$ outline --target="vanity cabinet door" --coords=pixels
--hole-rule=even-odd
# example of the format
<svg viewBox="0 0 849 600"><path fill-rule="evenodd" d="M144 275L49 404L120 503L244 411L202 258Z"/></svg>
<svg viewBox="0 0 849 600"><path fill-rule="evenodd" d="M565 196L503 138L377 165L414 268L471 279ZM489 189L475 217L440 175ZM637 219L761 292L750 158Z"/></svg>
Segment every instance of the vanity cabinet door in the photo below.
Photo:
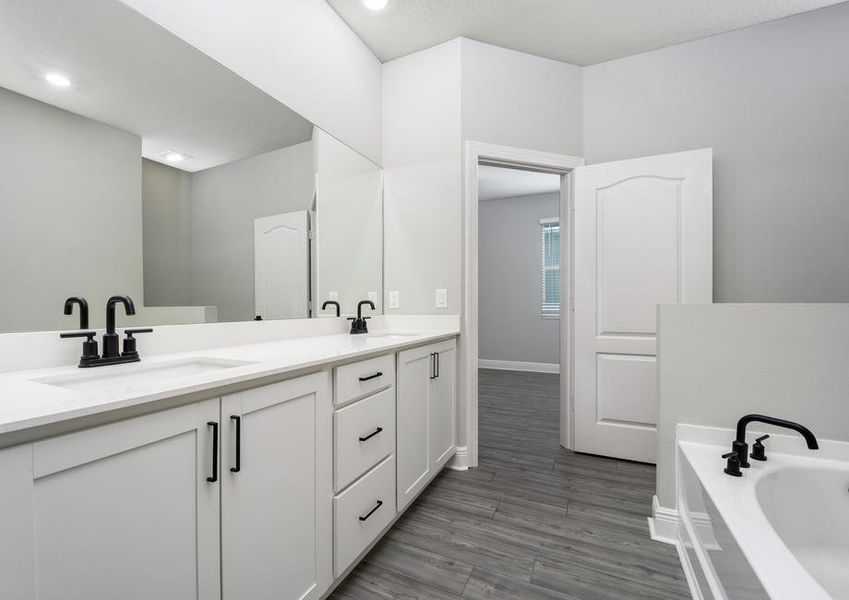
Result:
<svg viewBox="0 0 849 600"><path fill-rule="evenodd" d="M214 470L214 424L219 422L219 400L214 399L113 423L34 443L29 488L36 588L38 600L90 600L96 598L120 598L124 600L148 600L152 598L171 598L212 600L220 597L219 536L219 481Z"/></svg>
<svg viewBox="0 0 849 600"><path fill-rule="evenodd" d="M398 353L397 382L397 498L398 510L402 510L426 485L454 454L456 445L456 341L452 340L428 345Z"/></svg>
<svg viewBox="0 0 849 600"><path fill-rule="evenodd" d="M397 479L397 507L400 511L413 499L426 484L431 473L430 444L429 436L431 383L434 365L431 345L398 352L397 379L397 447L396 451Z"/></svg>
<svg viewBox="0 0 849 600"><path fill-rule="evenodd" d="M431 351L436 355L435 377L431 381L432 388L430 399L430 459L436 470L441 469L454 454L456 446L456 390L457 386L456 373L456 343L454 339L434 346Z"/></svg>
<svg viewBox="0 0 849 600"><path fill-rule="evenodd" d="M330 585L332 554L332 409L329 373L319 373L222 397L222 596L223 600L300 599L319 598Z"/></svg>

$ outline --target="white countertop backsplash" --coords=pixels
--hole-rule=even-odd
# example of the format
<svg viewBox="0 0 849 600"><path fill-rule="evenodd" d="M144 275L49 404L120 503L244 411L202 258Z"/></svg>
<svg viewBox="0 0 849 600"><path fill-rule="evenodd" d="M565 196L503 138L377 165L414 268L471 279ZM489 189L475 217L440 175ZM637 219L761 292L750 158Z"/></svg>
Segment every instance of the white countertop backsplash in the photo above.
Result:
<svg viewBox="0 0 849 600"><path fill-rule="evenodd" d="M343 319L323 319L169 326L156 327L154 333L139 336L138 346L142 362L83 370L77 368L82 340L61 340L56 332L0 334L0 435L7 433L136 406L168 398L207 391L256 379L309 369L415 346L459 334L459 316L440 316L390 315L376 317L369 322L372 333L395 332L411 334L401 339L385 339L347 334L349 322ZM93 393L85 393L32 380L86 372L129 373L156 365L190 358L224 359L251 363L214 371L158 381L152 380ZM37 354L42 349L41 361Z"/></svg>

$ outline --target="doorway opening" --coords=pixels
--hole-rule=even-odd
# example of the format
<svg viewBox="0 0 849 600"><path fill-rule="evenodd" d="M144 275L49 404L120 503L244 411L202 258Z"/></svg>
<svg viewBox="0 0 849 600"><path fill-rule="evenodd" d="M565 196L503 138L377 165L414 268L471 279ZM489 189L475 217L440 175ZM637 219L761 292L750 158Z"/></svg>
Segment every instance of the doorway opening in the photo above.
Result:
<svg viewBox="0 0 849 600"><path fill-rule="evenodd" d="M480 360L487 366L503 367L500 371L517 368L543 370L552 375L559 372L559 382L555 382L558 400L554 409L557 434L560 444L568 448L571 442L570 409L571 312L568 308L571 302L571 171L584 162L581 158L467 141L464 204L464 296L460 366L461 404L458 422L458 454L453 466L460 468L477 466L479 450L479 414L478 393ZM532 262L523 261L524 268L514 264L502 277L523 277L522 290L529 293L532 300L522 299L524 317L534 304L535 329L547 336L548 352L542 355L542 347L534 348L533 340L518 354L505 348L506 344L518 345L523 335L521 327L499 341L496 330L499 312L511 312L494 299L506 299L507 294L498 291L498 273L503 265L488 265L481 280L481 252L493 253L496 245L502 260L518 260L519 250L505 252L508 240L496 241L487 230L481 246L481 213L487 221L500 219L500 209L511 203L485 205L500 195L529 196L530 179L545 186L540 192L552 194L546 199L540 198L539 204L549 207L545 216L535 217L530 236L533 242L522 245L525 257L533 253ZM490 301L482 305L486 313L482 322L481 295L488 293L480 285L493 286ZM509 181L520 182L518 191L505 191ZM528 212L529 204L514 203L515 210ZM501 314L501 320L513 319L515 314ZM481 204L481 188L485 197ZM552 213L552 199L556 212ZM481 326L488 328L481 334ZM509 227L509 222L498 226ZM531 331L528 323L525 333Z"/></svg>
<svg viewBox="0 0 849 600"><path fill-rule="evenodd" d="M558 447L560 417L559 412L560 334L561 303L560 290L560 214L562 174L510 166L481 163L478 169L478 288L479 448L481 465L492 459L503 461L545 459ZM520 454L515 451L517 438L523 438Z"/></svg>

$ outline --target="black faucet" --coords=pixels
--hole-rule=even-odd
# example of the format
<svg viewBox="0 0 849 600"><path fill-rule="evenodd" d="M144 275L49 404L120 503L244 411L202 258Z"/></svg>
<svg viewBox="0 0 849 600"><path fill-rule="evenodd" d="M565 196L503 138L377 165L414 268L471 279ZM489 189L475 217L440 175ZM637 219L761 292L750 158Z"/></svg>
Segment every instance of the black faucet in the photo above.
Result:
<svg viewBox="0 0 849 600"><path fill-rule="evenodd" d="M79 367L83 368L131 362L136 362L140 360L136 347L135 334L153 332L152 328L136 329L124 329L126 336L123 343L123 352L118 352L119 338L115 331L115 305L119 303L123 304L128 315L135 315L135 308L133 302L128 296L113 296L107 302L106 332L103 336L103 355L98 355L98 345L95 339L96 331L87 330L59 334L61 338L87 338L83 343L83 352L80 359ZM88 315L87 304L84 299L74 297L68 299L65 304L65 314L71 314L72 304L77 303L81 308L81 323L85 322L84 329L88 328Z"/></svg>
<svg viewBox="0 0 849 600"><path fill-rule="evenodd" d="M85 298L81 297L68 297L64 304L64 315L72 315L74 303L79 306L80 320L80 324L79 329L84 330L88 329L89 325L89 311L88 304Z"/></svg>
<svg viewBox="0 0 849 600"><path fill-rule="evenodd" d="M739 467L746 468L750 467L748 452L748 445L746 441L746 428L750 422L759 422L796 431L804 438L809 449L819 449L818 443L816 438L810 430L802 425L791 421L759 414L748 414L739 419L736 429L736 438L732 444L732 451L737 459L733 462L739 463ZM757 439L756 446L760 444L761 448L757 448L757 452L753 452L752 458L759 460L765 460L762 442L768 435ZM727 454L722 458L730 458ZM729 459L729 468L732 460Z"/></svg>
<svg viewBox="0 0 849 600"><path fill-rule="evenodd" d="M321 309L326 310L329 305L335 306L336 312L336 318L340 317L341 313L341 308L339 302L334 300L328 300L323 303Z"/></svg>
<svg viewBox="0 0 849 600"><path fill-rule="evenodd" d="M127 296L111 296L107 302L106 307L106 331L103 337L103 359L119 357L119 337L115 330L116 319L115 308L116 304L121 303L124 307L127 315L135 315L135 308L132 299Z"/></svg>
<svg viewBox="0 0 849 600"><path fill-rule="evenodd" d="M362 306L367 305L373 310L375 310L375 306L373 302L369 300L363 300L358 303L357 308L357 318L349 318L352 322L350 334L366 334L368 331L366 320L371 317L362 317Z"/></svg>

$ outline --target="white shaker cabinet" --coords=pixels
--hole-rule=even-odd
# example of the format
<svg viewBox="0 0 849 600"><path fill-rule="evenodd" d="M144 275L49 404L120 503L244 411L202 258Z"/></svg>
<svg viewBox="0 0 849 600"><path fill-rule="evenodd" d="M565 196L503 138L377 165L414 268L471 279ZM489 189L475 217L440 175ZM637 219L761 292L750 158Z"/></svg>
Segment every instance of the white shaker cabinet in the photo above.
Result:
<svg viewBox="0 0 849 600"><path fill-rule="evenodd" d="M403 509L425 486L454 453L456 428L456 340L447 341L398 352L397 371L397 498L398 510Z"/></svg>
<svg viewBox="0 0 849 600"><path fill-rule="evenodd" d="M1 554L13 553L20 571L4 574L2 597L13 588L15 600L90 600L94 598L120 598L124 600L148 600L152 598L193 598L209 600L220 598L219 507L219 485L213 474L214 433L219 421L219 400L213 399L93 428L2 451L10 458L18 456L11 504L4 504L5 518L30 524L29 535L13 528L20 544L5 538ZM25 481L20 468L30 475Z"/></svg>
<svg viewBox="0 0 849 600"><path fill-rule="evenodd" d="M332 512L332 409L329 379L325 372L222 397L222 441L221 500L222 600L318 599L331 582Z"/></svg>

